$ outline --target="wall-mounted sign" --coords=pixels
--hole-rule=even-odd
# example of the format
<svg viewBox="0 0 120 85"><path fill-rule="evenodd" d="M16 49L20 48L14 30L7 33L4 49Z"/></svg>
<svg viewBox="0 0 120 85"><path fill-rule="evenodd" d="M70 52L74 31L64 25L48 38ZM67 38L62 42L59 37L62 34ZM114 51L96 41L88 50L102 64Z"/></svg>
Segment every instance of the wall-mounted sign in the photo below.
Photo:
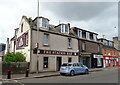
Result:
<svg viewBox="0 0 120 85"><path fill-rule="evenodd" d="M17 42L17 49L21 47L24 47L28 45L28 33L24 33L22 36L18 37Z"/></svg>
<svg viewBox="0 0 120 85"><path fill-rule="evenodd" d="M94 54L93 57L96 58L103 58L103 55L98 55Z"/></svg>
<svg viewBox="0 0 120 85"><path fill-rule="evenodd" d="M33 54L36 54L38 51L38 54L44 54L57 55L67 55L74 56L78 56L78 53L76 52L71 52L61 51L49 50L40 50L39 48L37 52L37 49L34 49L33 52Z"/></svg>

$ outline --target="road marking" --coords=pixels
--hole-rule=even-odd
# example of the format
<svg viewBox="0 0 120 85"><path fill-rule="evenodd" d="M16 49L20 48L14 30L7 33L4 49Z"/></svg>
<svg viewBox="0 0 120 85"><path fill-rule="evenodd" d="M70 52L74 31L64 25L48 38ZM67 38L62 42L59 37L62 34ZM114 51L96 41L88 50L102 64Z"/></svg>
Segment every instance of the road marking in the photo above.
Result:
<svg viewBox="0 0 120 85"><path fill-rule="evenodd" d="M20 84L21 85L25 85L21 82L16 81L18 80L3 80L5 81L1 81L5 83L12 81Z"/></svg>

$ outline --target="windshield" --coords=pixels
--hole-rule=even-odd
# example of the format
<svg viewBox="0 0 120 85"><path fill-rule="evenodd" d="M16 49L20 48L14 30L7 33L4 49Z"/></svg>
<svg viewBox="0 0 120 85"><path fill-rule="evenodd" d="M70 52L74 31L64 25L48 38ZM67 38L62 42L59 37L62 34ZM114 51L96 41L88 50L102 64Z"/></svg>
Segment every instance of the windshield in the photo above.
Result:
<svg viewBox="0 0 120 85"><path fill-rule="evenodd" d="M72 64L69 64L65 63L61 66L72 66Z"/></svg>

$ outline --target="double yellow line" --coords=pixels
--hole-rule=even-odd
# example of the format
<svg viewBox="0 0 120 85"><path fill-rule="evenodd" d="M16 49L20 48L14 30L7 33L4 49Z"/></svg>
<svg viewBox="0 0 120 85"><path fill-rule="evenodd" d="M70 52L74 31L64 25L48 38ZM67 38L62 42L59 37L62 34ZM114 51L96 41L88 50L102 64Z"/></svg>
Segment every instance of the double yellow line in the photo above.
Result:
<svg viewBox="0 0 120 85"><path fill-rule="evenodd" d="M12 81L20 84L21 85L25 85L21 82L16 81L18 80L2 80L2 82L7 83L7 82Z"/></svg>

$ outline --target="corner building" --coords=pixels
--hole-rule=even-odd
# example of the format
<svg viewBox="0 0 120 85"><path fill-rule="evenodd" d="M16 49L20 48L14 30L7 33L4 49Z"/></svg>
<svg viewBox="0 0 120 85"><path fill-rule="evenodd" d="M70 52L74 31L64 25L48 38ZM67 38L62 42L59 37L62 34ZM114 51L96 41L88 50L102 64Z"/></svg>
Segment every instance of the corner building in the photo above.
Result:
<svg viewBox="0 0 120 85"><path fill-rule="evenodd" d="M79 31L79 35L87 36L88 38L84 37L86 38L78 37L77 35L78 31L76 32L76 28L70 28L70 24L68 23L66 24L62 23L56 26L49 24L49 19L42 17L38 17L33 20L30 19L25 16L23 16L19 25L19 28L15 29L15 36L12 38L10 42L11 43L10 47L14 50L9 51L12 52L21 52L25 53L27 63L28 62L30 62L30 72L34 72L53 71L58 71L60 68L61 64L69 62L80 62L86 65L90 68L92 67L93 60L95 60L97 66L97 60L95 59L101 59L102 54L98 53L97 49L101 50L100 45L102 44L97 41L97 33L87 32L84 33L91 33L89 34L81 34ZM89 40L90 36L91 34L91 40ZM92 58L93 55L95 55L95 57ZM85 44L84 44L81 43L85 42ZM95 49L93 52L94 47ZM84 47L83 45L84 45L86 46ZM88 57L88 58L86 57L87 55ZM100 64L101 66L103 65L101 64ZM93 49L91 49L92 47ZM88 49L90 50L87 50Z"/></svg>

